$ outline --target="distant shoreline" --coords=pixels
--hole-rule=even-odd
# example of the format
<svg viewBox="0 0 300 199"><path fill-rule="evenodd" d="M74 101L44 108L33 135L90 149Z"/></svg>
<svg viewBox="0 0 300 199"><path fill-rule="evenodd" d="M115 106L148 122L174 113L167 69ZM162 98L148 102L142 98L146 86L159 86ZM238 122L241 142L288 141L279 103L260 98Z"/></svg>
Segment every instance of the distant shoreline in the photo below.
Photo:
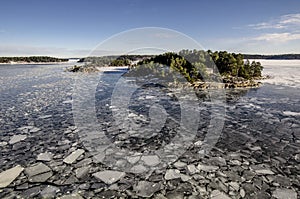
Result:
<svg viewBox="0 0 300 199"><path fill-rule="evenodd" d="M56 64L60 64L71 63L68 61L64 62L21 62L5 63L0 63L0 65L43 65Z"/></svg>
<svg viewBox="0 0 300 199"><path fill-rule="evenodd" d="M0 57L0 63L3 64L13 65L14 64L41 64L46 63L44 64L55 63L67 62L70 60L68 59L62 58L58 58L46 56L31 56L27 57Z"/></svg>
<svg viewBox="0 0 300 199"><path fill-rule="evenodd" d="M79 63L76 61L73 62L67 61L63 62L14 62L8 63L0 62L0 65L40 65L57 64L74 63ZM286 61L299 60L300 62L300 59L268 59L258 58L256 59L248 59L251 60L267 60ZM245 59L243 60L248 60L246 59ZM120 66L118 67L123 67L121 66Z"/></svg>
<svg viewBox="0 0 300 199"><path fill-rule="evenodd" d="M243 54L245 59L258 59L275 60L300 60L300 54L283 54L271 55L267 55L251 54Z"/></svg>

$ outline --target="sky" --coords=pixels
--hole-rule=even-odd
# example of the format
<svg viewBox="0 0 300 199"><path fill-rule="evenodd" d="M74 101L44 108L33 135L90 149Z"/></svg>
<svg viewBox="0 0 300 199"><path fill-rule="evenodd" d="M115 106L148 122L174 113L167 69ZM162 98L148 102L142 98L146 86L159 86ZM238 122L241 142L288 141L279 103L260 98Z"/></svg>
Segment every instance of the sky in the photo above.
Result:
<svg viewBox="0 0 300 199"><path fill-rule="evenodd" d="M89 55L99 44L123 33L132 33L132 29L147 27L156 27L163 32L168 29L167 33L160 34L156 32L152 34L160 35L160 39L167 38L171 33L184 35L197 42L206 50L224 50L239 53L266 54L300 53L300 0L254 0L250 1L242 0L216 0L212 1L194 0L116 0L51 0L47 1L35 0L3 0L0 7L0 56L13 56L46 55L60 57L83 57ZM147 47L151 47L151 43L162 43L156 37L146 38L144 34L150 29L146 28L142 34L136 31L135 38L140 41L147 39ZM177 42L180 47L180 43L175 36L170 42ZM113 43L122 49L124 46ZM108 43L102 48L107 48ZM182 48L184 43L182 39Z"/></svg>

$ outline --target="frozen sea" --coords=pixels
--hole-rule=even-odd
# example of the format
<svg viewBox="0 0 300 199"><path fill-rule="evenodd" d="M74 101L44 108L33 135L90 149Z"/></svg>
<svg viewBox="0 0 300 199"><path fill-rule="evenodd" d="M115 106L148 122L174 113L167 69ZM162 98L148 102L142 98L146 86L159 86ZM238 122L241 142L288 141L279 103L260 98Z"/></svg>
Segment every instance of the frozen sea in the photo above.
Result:
<svg viewBox="0 0 300 199"><path fill-rule="evenodd" d="M127 198L135 197L198 198L277 198L300 198L300 190L300 60L255 60L261 62L264 67L264 75L269 75L273 78L264 80L260 88L226 90L226 113L223 117L225 121L221 134L214 138L217 142L211 151L204 156L198 155L209 125L205 120L210 118L209 103L202 105L197 137L189 141L182 137L182 141L191 143L180 153L172 154L172 151L177 151L179 145L170 145L178 133L178 119L175 114L180 113L180 107L169 92L158 96L156 92L158 88L144 87L134 94L135 98L129 104L132 111L124 118L125 124L135 119L140 126L150 123L149 117L154 116L163 120L170 116L161 132L138 131L135 125L135 131L130 131L126 125L117 125L113 121L112 113L118 114L118 107L111 105L111 98L115 84L125 71L119 70L100 72L98 78L90 78L92 84L96 83L94 101L90 101L84 92L78 95L78 83L88 75L64 72L65 68L75 63L44 65L0 65L0 198L49 198L64 197L91 198ZM97 107L86 115L86 121L95 114L96 123L104 134L89 131L82 133L75 120L74 103L75 98L81 99L82 113L87 113L83 106L92 103ZM104 150L102 137L120 147ZM161 157L162 152L156 153L162 146L169 153ZM155 108L148 108L152 102L159 103ZM147 133L147 139L141 138L141 133ZM96 155L93 150L102 150ZM111 160L114 164L105 164ZM161 106L167 110L161 111ZM87 140L86 135L91 136Z"/></svg>

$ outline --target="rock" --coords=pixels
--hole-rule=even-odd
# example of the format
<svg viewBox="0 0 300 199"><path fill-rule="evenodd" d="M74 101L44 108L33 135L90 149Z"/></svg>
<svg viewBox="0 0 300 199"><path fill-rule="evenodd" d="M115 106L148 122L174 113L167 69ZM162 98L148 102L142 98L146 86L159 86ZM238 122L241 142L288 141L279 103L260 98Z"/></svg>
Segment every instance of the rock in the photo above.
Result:
<svg viewBox="0 0 300 199"><path fill-rule="evenodd" d="M83 167L84 166L88 166L92 163L92 159L91 158L87 158L85 159L84 159L78 162L73 166L76 168Z"/></svg>
<svg viewBox="0 0 300 199"><path fill-rule="evenodd" d="M158 183L154 183L146 181L139 181L137 185L133 187L134 191L136 192L137 196L143 197L147 197L147 198L151 197L154 193L160 190L160 184Z"/></svg>
<svg viewBox="0 0 300 199"><path fill-rule="evenodd" d="M22 131L27 133L28 131L29 130L35 127L33 126L24 126L17 129L20 131Z"/></svg>
<svg viewBox="0 0 300 199"><path fill-rule="evenodd" d="M68 164L71 164L75 162L85 151L82 149L77 149L77 150L73 152L62 161L66 163Z"/></svg>
<svg viewBox="0 0 300 199"><path fill-rule="evenodd" d="M239 187L239 183L235 182L230 182L229 185L236 191L238 191L240 186Z"/></svg>
<svg viewBox="0 0 300 199"><path fill-rule="evenodd" d="M210 196L211 199L230 199L230 197L225 194L226 193L221 192L218 190L213 190Z"/></svg>
<svg viewBox="0 0 300 199"><path fill-rule="evenodd" d="M203 165L199 164L197 167L198 170L208 172L214 172L218 170L220 168L216 166Z"/></svg>
<svg viewBox="0 0 300 199"><path fill-rule="evenodd" d="M32 187L23 191L20 195L23 196L20 198L36 198L38 197L35 197L39 195L41 191L41 187L39 186L35 186L33 187Z"/></svg>
<svg viewBox="0 0 300 199"><path fill-rule="evenodd" d="M16 166L10 169L4 171L0 173L0 188L4 188L11 184L20 174L24 169L24 168L18 165L19 166Z"/></svg>
<svg viewBox="0 0 300 199"><path fill-rule="evenodd" d="M261 149L261 147L259 146L253 146L255 147L250 147L248 148L252 151L260 151Z"/></svg>
<svg viewBox="0 0 300 199"><path fill-rule="evenodd" d="M166 198L171 199L184 199L184 194L180 192L171 192L166 194Z"/></svg>
<svg viewBox="0 0 300 199"><path fill-rule="evenodd" d="M94 155L92 159L94 163L99 164L97 163L102 163L105 158L105 154L104 153L100 153L96 155Z"/></svg>
<svg viewBox="0 0 300 199"><path fill-rule="evenodd" d="M180 174L182 182L183 181L184 182L189 181L192 177L188 175L182 174Z"/></svg>
<svg viewBox="0 0 300 199"><path fill-rule="evenodd" d="M7 142L0 142L0 147L6 146L7 144Z"/></svg>
<svg viewBox="0 0 300 199"><path fill-rule="evenodd" d="M259 188L257 187L256 186L253 182L246 182L241 185L242 187L248 195L252 195L259 192Z"/></svg>
<svg viewBox="0 0 300 199"><path fill-rule="evenodd" d="M197 191L201 194L199 195L206 195L208 193L206 187L204 186L195 186L197 187Z"/></svg>
<svg viewBox="0 0 300 199"><path fill-rule="evenodd" d="M259 175L274 175L274 172L270 171L272 170L266 169L258 169L260 170L255 170L255 173Z"/></svg>
<svg viewBox="0 0 300 199"><path fill-rule="evenodd" d="M179 161L178 161L174 163L174 166L179 169L180 168L182 168L186 166L187 164L183 162Z"/></svg>
<svg viewBox="0 0 300 199"><path fill-rule="evenodd" d="M140 156L129 156L131 157L126 157L127 161L131 164L135 164L140 160Z"/></svg>
<svg viewBox="0 0 300 199"><path fill-rule="evenodd" d="M30 128L30 133L35 133L41 130L40 129L40 128L35 127L31 129Z"/></svg>
<svg viewBox="0 0 300 199"><path fill-rule="evenodd" d="M133 113L129 113L128 116L129 117L137 118L139 116L137 114Z"/></svg>
<svg viewBox="0 0 300 199"><path fill-rule="evenodd" d="M14 188L17 190L27 190L29 188L29 184L27 182L20 185L18 185Z"/></svg>
<svg viewBox="0 0 300 199"><path fill-rule="evenodd" d="M233 165L240 166L242 163L238 160L230 160L230 164Z"/></svg>
<svg viewBox="0 0 300 199"><path fill-rule="evenodd" d="M108 189L111 190L116 190L114 191L120 190L120 186L119 188L118 184L114 184L110 185Z"/></svg>
<svg viewBox="0 0 300 199"><path fill-rule="evenodd" d="M273 192L272 196L277 199L297 199L297 194L294 190L290 189L282 188L278 188Z"/></svg>
<svg viewBox="0 0 300 199"><path fill-rule="evenodd" d="M47 187L42 190L40 194L42 197L43 198L55 198L56 194L61 191L60 190L59 188L54 186L48 185Z"/></svg>
<svg viewBox="0 0 300 199"><path fill-rule="evenodd" d="M200 147L204 144L203 143L202 141L198 141L194 143L194 146L196 147Z"/></svg>
<svg viewBox="0 0 300 199"><path fill-rule="evenodd" d="M300 154L296 154L295 156L295 160L299 163L300 163Z"/></svg>
<svg viewBox="0 0 300 199"><path fill-rule="evenodd" d="M144 163L148 166L155 166L159 164L160 162L160 160L158 156L156 155L151 155L147 156L142 156L141 160L145 162Z"/></svg>
<svg viewBox="0 0 300 199"><path fill-rule="evenodd" d="M169 199L167 198L162 194L158 194L156 195L154 195L156 196L152 198L156 199Z"/></svg>
<svg viewBox="0 0 300 199"><path fill-rule="evenodd" d="M130 169L131 174L132 173L139 174L145 173L147 170L147 168L142 165L136 165L134 166Z"/></svg>
<svg viewBox="0 0 300 199"><path fill-rule="evenodd" d="M256 176L255 172L254 172L251 170L244 170L243 177L247 180L252 180L254 176Z"/></svg>
<svg viewBox="0 0 300 199"><path fill-rule="evenodd" d="M81 184L77 187L81 190L90 190L90 184L88 183L83 183L85 184Z"/></svg>
<svg viewBox="0 0 300 199"><path fill-rule="evenodd" d="M126 175L126 173L124 172L109 170L105 170L107 171L101 171L93 174L94 177L102 181L107 184L112 184L118 181Z"/></svg>
<svg viewBox="0 0 300 199"><path fill-rule="evenodd" d="M66 100L61 103L65 104L69 104L68 103L72 104L73 102L73 100Z"/></svg>
<svg viewBox="0 0 300 199"><path fill-rule="evenodd" d="M215 183L217 184L217 188L226 193L228 192L228 185L223 183L222 181L217 180Z"/></svg>
<svg viewBox="0 0 300 199"><path fill-rule="evenodd" d="M83 178L87 176L89 172L90 168L89 166L85 167L82 167L75 170L76 177L80 179L81 178Z"/></svg>
<svg viewBox="0 0 300 199"><path fill-rule="evenodd" d="M52 170L46 165L42 163L38 163L36 164L26 168L25 171L28 177L30 182L44 182L48 179L53 175Z"/></svg>
<svg viewBox="0 0 300 199"><path fill-rule="evenodd" d="M266 178L271 180L269 181L273 181L273 179L275 183L278 183L282 186L286 187L290 187L291 185L291 179L289 177L280 175L276 175L275 177L273 176L269 176ZM270 178L270 177L274 177L275 178Z"/></svg>
<svg viewBox="0 0 300 199"><path fill-rule="evenodd" d="M51 118L53 116L51 115L42 115L44 116L40 116L39 119L44 119Z"/></svg>
<svg viewBox="0 0 300 199"><path fill-rule="evenodd" d="M187 165L187 169L188 173L193 175L194 174L200 171L195 167L197 166L193 165Z"/></svg>
<svg viewBox="0 0 300 199"><path fill-rule="evenodd" d="M240 195L243 199L246 195L246 194L244 189L240 189Z"/></svg>
<svg viewBox="0 0 300 199"><path fill-rule="evenodd" d="M14 137L13 135L9 141L9 144L14 144L21 141L26 139L27 137L27 135L14 135Z"/></svg>
<svg viewBox="0 0 300 199"><path fill-rule="evenodd" d="M277 160L282 164L285 164L287 162L284 158L277 156L273 158Z"/></svg>
<svg viewBox="0 0 300 199"><path fill-rule="evenodd" d="M50 172L48 172L40 174L33 176L30 178L29 179L30 182L44 182L48 180L53 174L51 170Z"/></svg>
<svg viewBox="0 0 300 199"><path fill-rule="evenodd" d="M220 157L213 157L209 159L210 164L220 166L225 166L226 164L226 160L224 158Z"/></svg>
<svg viewBox="0 0 300 199"><path fill-rule="evenodd" d="M25 171L25 173L29 176L27 177L31 177L39 174L44 173L51 171L51 169L46 165L42 163L38 163L36 164L35 164L31 166L26 168Z"/></svg>
<svg viewBox="0 0 300 199"><path fill-rule="evenodd" d="M72 175L66 179L63 183L65 185L71 185L77 183L78 183L78 179L73 175Z"/></svg>
<svg viewBox="0 0 300 199"><path fill-rule="evenodd" d="M50 153L46 152L45 153L41 153L37 156L37 160L42 161L51 161L53 157L54 156Z"/></svg>
<svg viewBox="0 0 300 199"><path fill-rule="evenodd" d="M82 196L77 193L75 193L68 195L64 195L60 197L57 198L59 199L84 199Z"/></svg>
<svg viewBox="0 0 300 199"><path fill-rule="evenodd" d="M174 179L181 178L180 171L176 169L171 169L167 170L165 176L163 177L167 180L171 180Z"/></svg>

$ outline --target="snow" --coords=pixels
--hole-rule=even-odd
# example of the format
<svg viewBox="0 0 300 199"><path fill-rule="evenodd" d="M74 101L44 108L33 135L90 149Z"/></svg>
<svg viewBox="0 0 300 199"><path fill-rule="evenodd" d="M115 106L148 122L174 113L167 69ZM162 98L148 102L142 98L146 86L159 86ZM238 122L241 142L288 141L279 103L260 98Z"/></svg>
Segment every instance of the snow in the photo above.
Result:
<svg viewBox="0 0 300 199"><path fill-rule="evenodd" d="M263 75L269 75L273 78L270 79L262 80L262 82L282 86L287 86L296 88L300 88L300 60L255 60L261 62L262 66L264 66ZM250 62L254 60L250 60L249 60Z"/></svg>

